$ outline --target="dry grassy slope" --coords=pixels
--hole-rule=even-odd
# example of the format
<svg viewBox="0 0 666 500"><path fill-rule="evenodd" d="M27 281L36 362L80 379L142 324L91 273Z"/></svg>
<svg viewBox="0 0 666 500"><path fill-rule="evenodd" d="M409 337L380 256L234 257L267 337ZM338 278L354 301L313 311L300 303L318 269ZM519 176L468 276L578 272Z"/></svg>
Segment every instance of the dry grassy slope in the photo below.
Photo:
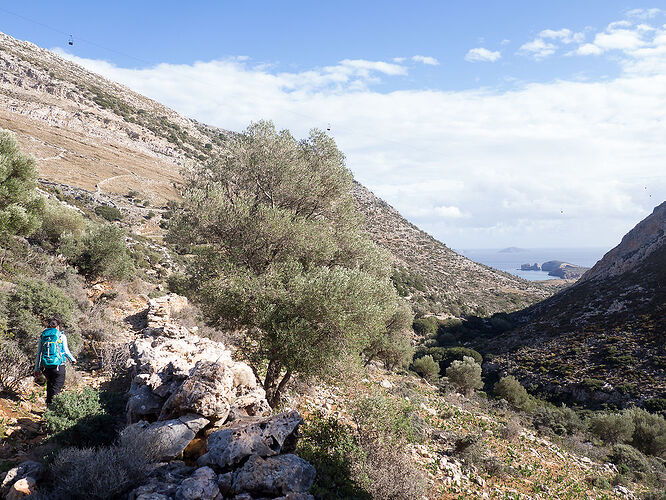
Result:
<svg viewBox="0 0 666 500"><path fill-rule="evenodd" d="M618 246L612 250L593 268L589 277L520 314L521 327L497 338L490 349L504 353L495 361L500 370L510 371L529 383L540 385L546 392L559 394L562 399L572 399L583 403L595 405L606 403L623 404L627 402L653 398L666 398L666 346L663 341L666 330L666 239L663 234L666 223L666 203L663 203L647 218L626 235ZM581 383L587 378L608 383L602 389L589 382Z"/></svg>
<svg viewBox="0 0 666 500"><path fill-rule="evenodd" d="M110 194L124 194L134 189L153 206L161 206L167 198L177 198L176 184L180 181L179 172L188 160L202 158L220 149L224 132L183 117L175 112L118 84L105 79L30 43L19 41L0 33L0 127L17 132L22 148L36 156L43 179ZM551 290L469 261L409 223L393 209L358 184L354 191L367 220L367 228L374 240L392 253L399 265L422 277L426 285L425 290L414 294L421 311L441 313L489 313L523 307L549 295Z"/></svg>
<svg viewBox="0 0 666 500"><path fill-rule="evenodd" d="M446 313L449 305L467 305L475 313L488 313L520 309L550 295L550 289L534 282L529 282L508 274L474 262L458 254L402 217L395 209L377 197L359 183L354 184L354 193L360 208L366 219L366 229L376 243L390 251L399 266L407 269L410 273L421 277L426 285L427 291L421 295L425 298L431 296L439 296ZM466 311L452 311L460 313Z"/></svg>

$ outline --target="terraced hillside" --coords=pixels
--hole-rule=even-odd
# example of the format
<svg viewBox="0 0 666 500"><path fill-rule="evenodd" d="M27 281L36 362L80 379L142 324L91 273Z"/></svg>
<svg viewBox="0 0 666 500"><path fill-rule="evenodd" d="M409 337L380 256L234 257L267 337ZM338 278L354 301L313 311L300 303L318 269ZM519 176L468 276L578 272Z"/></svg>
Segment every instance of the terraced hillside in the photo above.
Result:
<svg viewBox="0 0 666 500"><path fill-rule="evenodd" d="M490 350L503 353L490 366L494 369L510 372L521 378L526 386L535 385L542 392L563 400L571 400L591 406L607 404L623 405L631 401L651 405L645 401L666 399L666 347L663 342L666 328L666 206L665 201L625 236L620 244L609 252L576 284L516 316L521 326L493 340Z"/></svg>
<svg viewBox="0 0 666 500"><path fill-rule="evenodd" d="M184 117L170 109L123 86L105 79L30 43L19 41L0 33L0 127L16 132L23 149L36 156L44 180L111 195L125 195L130 191L154 207L161 207L170 199L177 199L181 169L190 161L204 161L223 150L226 132ZM397 263L396 280L405 295L410 295L419 312L454 315L481 314L520 309L552 294L552 287L543 287L475 263L457 254L407 221L394 209L358 184L354 192L366 219L367 230L375 241L389 250Z"/></svg>

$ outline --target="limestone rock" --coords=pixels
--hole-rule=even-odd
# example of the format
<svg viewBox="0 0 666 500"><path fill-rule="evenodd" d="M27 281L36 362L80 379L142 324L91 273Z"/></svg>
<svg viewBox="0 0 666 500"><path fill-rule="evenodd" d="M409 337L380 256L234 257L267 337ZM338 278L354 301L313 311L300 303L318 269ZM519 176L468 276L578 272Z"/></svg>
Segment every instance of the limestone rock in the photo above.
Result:
<svg viewBox="0 0 666 500"><path fill-rule="evenodd" d="M196 413L217 420L225 420L229 413L231 402L236 398L233 390L234 374L232 370L233 362L229 360L218 362L200 361L194 368L189 376L185 381L170 397L163 406L159 419L163 420L187 413Z"/></svg>
<svg viewBox="0 0 666 500"><path fill-rule="evenodd" d="M208 442L208 453L199 458L198 464L203 465L213 465L224 468L236 465L251 455L258 455L263 457L274 456L286 451L291 451L295 445L297 427L304 421L296 410L269 417L247 419L232 423L229 427L213 432L210 436Z"/></svg>
<svg viewBox="0 0 666 500"><path fill-rule="evenodd" d="M14 484L23 479L31 477L33 486L36 481L40 479L43 473L43 466L41 463L33 461L26 461L11 469L6 473L0 485L0 495L8 495ZM22 482L20 486L21 487L25 486Z"/></svg>
<svg viewBox="0 0 666 500"><path fill-rule="evenodd" d="M316 474L314 467L306 461L293 454L286 454L269 457L265 459L257 455L251 456L243 466L235 472L232 488L233 492L240 493L246 492L257 495L285 495L292 492L307 492L314 482Z"/></svg>
<svg viewBox="0 0 666 500"><path fill-rule="evenodd" d="M192 476L183 481L176 492L175 500L214 500L222 498L217 482L217 476L213 470L209 467L203 467L196 470Z"/></svg>
<svg viewBox="0 0 666 500"><path fill-rule="evenodd" d="M143 421L133 424L123 430L123 434L130 433L136 433L144 436L152 442L160 454L161 460L167 461L181 456L184 450L195 437L199 431L210 423L207 419L198 415L190 414L192 415L185 415L175 419L150 423Z"/></svg>
<svg viewBox="0 0 666 500"><path fill-rule="evenodd" d="M16 481L11 487L8 493L5 498L8 500L16 500L30 495L35 492L36 480L32 477L28 476L23 478Z"/></svg>
<svg viewBox="0 0 666 500"><path fill-rule="evenodd" d="M231 411L234 419L249 415L264 415L271 409L265 399L265 392L258 384L255 375L247 364L233 361L230 352L223 344L192 334L188 329L170 322L174 307L183 307L186 302L174 294L149 301L148 326L141 335L130 344L130 371L133 378L127 408L128 424L144 419L168 419L189 413L197 413L215 420L225 420Z"/></svg>

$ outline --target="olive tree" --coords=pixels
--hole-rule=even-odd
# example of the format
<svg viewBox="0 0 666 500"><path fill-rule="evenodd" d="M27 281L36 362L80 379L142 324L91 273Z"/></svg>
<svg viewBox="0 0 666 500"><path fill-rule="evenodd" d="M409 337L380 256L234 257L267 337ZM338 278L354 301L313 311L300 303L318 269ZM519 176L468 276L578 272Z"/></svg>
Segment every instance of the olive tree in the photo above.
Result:
<svg viewBox="0 0 666 500"><path fill-rule="evenodd" d="M358 356L387 331L398 302L397 294L390 281L389 258L362 234L351 191L352 176L333 140L321 131L313 130L307 139L298 141L287 131L278 132L270 121L251 124L244 132L228 137L224 154L206 164L193 166L189 171L185 189L183 209L171 219L169 239L191 256L189 268L190 292L212 324L245 330L245 344L241 349L257 374L262 376L269 403L274 406L292 375L299 373L310 375L323 374L343 355Z"/></svg>
<svg viewBox="0 0 666 500"><path fill-rule="evenodd" d="M37 195L36 190L37 168L33 157L21 152L14 135L9 131L0 129L0 233L4 232L12 234L29 235L40 227L41 220L39 215L43 204L42 198Z"/></svg>

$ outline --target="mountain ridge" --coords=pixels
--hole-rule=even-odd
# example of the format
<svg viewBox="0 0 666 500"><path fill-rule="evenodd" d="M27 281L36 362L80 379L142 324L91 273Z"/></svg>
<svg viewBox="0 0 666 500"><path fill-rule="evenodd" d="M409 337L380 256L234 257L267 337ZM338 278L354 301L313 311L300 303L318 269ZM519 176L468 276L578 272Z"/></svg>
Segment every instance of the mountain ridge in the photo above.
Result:
<svg viewBox="0 0 666 500"><path fill-rule="evenodd" d="M230 132L192 120L115 82L110 81L33 44L0 34L0 93L3 97L0 107L0 125L17 133L22 147L37 157L42 177L47 180L83 188L93 192L120 195L136 190L153 206L179 198L180 173L189 161L202 161L224 150L224 137ZM471 313L483 315L501 311L520 309L552 294L552 287L544 287L470 261L417 228L386 203L356 183L353 191L366 222L366 229L375 242L389 250L397 264L404 268L406 292L420 313L458 316ZM417 280L422 286L412 286Z"/></svg>

